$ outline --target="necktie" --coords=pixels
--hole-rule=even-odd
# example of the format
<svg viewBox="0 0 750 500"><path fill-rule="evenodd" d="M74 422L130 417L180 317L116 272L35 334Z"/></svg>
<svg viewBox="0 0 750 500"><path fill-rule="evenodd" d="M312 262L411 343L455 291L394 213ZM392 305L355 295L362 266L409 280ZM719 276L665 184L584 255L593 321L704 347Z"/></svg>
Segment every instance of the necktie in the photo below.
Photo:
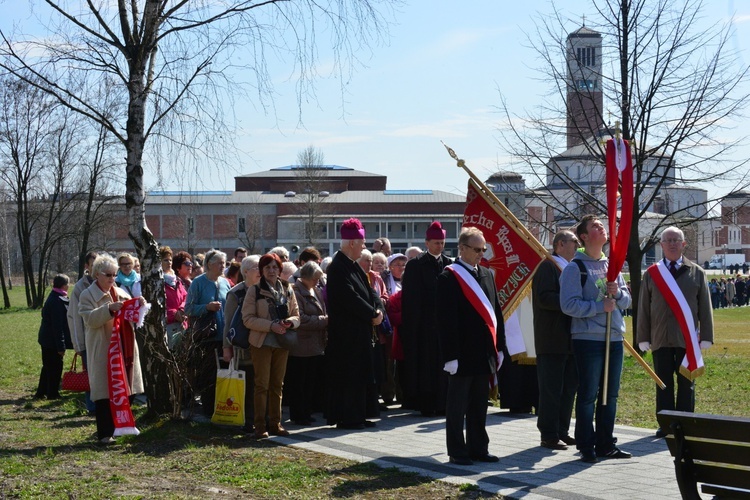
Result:
<svg viewBox="0 0 750 500"><path fill-rule="evenodd" d="M677 276L676 275L677 270L676 263L675 261L670 261L669 268L669 270L673 277Z"/></svg>

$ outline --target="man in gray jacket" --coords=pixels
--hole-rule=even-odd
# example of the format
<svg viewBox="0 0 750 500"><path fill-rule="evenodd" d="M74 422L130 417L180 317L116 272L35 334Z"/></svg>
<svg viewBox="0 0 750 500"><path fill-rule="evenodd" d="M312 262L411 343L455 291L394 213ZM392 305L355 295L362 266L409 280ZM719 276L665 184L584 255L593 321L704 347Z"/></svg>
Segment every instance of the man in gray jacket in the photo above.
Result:
<svg viewBox="0 0 750 500"><path fill-rule="evenodd" d="M666 409L693 412L695 406L694 381L679 373L686 353L686 342L675 315L684 313L679 308L675 312L665 298L663 293L657 286L650 272L651 268L643 276L643 281L640 289L637 328L637 340L642 351L653 350L654 370L667 387L663 390L656 389L656 412ZM678 290L685 299L684 304L689 310L684 316L691 318L697 330L701 349L706 350L712 345L714 332L711 300L705 272L701 267L683 257L683 251L686 245L683 231L676 227L669 227L662 232L661 242L664 258L660 264L653 266L665 266L672 275ZM664 437L667 433L659 428L656 433L656 437ZM675 401L675 375L677 380L677 392Z"/></svg>
<svg viewBox="0 0 750 500"><path fill-rule="evenodd" d="M618 449L613 433L623 360L623 335L625 331L624 320L621 311L631 306L631 296L621 275L613 282L607 282L608 259L601 250L608 239L606 229L600 220L591 214L583 217L576 229L576 234L583 246L562 272L560 301L562 312L572 317L571 326L572 345L579 377L579 385L577 394L575 438L582 462L593 463L599 458L630 458L631 454ZM602 385L605 363L605 334L610 336L609 370L606 402L601 401L603 389ZM610 332L606 331L607 313L611 313ZM596 413L596 428L594 428L594 417Z"/></svg>

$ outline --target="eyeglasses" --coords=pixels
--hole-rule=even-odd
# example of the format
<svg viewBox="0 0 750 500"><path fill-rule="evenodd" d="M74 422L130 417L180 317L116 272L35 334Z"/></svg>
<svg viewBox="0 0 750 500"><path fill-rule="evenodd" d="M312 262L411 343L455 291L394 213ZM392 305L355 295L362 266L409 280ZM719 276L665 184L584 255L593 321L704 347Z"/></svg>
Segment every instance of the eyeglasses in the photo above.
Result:
<svg viewBox="0 0 750 500"><path fill-rule="evenodd" d="M581 244L580 243L578 239L569 239L564 241L567 243L572 242L573 242L577 245Z"/></svg>
<svg viewBox="0 0 750 500"><path fill-rule="evenodd" d="M102 272L100 274L109 278L114 278L118 275L115 273L106 273Z"/></svg>
<svg viewBox="0 0 750 500"><path fill-rule="evenodd" d="M464 244L463 245L464 247L469 248L478 254L483 253L487 251L487 247L474 247Z"/></svg>
<svg viewBox="0 0 750 500"><path fill-rule="evenodd" d="M666 239L662 240L662 243L671 244L675 244L683 242L685 240L678 238L669 238L671 239Z"/></svg>

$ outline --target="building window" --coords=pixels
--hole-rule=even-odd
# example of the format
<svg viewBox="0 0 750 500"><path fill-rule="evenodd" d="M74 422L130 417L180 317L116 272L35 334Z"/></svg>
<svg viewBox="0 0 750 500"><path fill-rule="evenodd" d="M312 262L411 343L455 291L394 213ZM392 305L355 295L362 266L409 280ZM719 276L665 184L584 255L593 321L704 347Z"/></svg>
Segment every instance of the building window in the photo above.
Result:
<svg viewBox="0 0 750 500"><path fill-rule="evenodd" d="M188 234L194 234L195 230L194 223L194 219L193 217L189 217L188 216L187 221Z"/></svg>
<svg viewBox="0 0 750 500"><path fill-rule="evenodd" d="M246 231L246 225L245 218L243 217L239 217L238 220L238 225L237 230L239 234L244 234Z"/></svg>

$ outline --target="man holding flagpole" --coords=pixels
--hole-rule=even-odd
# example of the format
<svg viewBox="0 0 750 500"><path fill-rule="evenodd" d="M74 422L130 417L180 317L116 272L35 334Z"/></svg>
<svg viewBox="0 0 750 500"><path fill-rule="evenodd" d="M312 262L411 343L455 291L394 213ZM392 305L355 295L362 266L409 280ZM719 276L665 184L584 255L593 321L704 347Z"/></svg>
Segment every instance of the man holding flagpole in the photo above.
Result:
<svg viewBox="0 0 750 500"><path fill-rule="evenodd" d="M656 412L663 410L673 410L693 412L695 406L694 381L704 370L701 351L710 347L713 341L713 323L711 299L704 269L682 256L686 245L683 230L673 226L664 230L660 238L664 258L648 268L643 277L639 299L637 330L637 340L642 351L652 350L655 373L666 383L666 390L656 389ZM657 428L656 437L665 437L668 432ZM677 388L675 401L675 374L677 379Z"/></svg>
<svg viewBox="0 0 750 500"><path fill-rule="evenodd" d="M479 264L486 250L486 241L481 230L475 227L465 227L458 238L459 258L437 277L437 311L440 345L445 371L449 373L448 391L446 405L446 433L447 447L450 463L460 465L471 465L474 461L497 462L498 458L488 452L489 439L486 429L487 403L490 385L494 385L497 369L502 360L500 354L505 343L505 334L502 311L497 296L494 279L490 271ZM464 420L466 424L466 439L464 439Z"/></svg>
<svg viewBox="0 0 750 500"><path fill-rule="evenodd" d="M621 311L631 306L631 297L621 273L612 282L607 279L609 262L602 250L608 239L607 231L601 221L593 215L585 215L576 229L576 234L583 247L577 251L572 262L565 267L560 278L560 299L562 312L572 317L571 326L572 345L578 371L579 381L576 404L575 441L583 462L597 463L597 457L610 458L631 458L631 454L619 449L613 436L619 387L623 361L623 337L625 326ZM607 334L610 338L608 383L605 402L603 385ZM611 325L607 333L607 313L611 313ZM593 421L596 414L596 429Z"/></svg>

